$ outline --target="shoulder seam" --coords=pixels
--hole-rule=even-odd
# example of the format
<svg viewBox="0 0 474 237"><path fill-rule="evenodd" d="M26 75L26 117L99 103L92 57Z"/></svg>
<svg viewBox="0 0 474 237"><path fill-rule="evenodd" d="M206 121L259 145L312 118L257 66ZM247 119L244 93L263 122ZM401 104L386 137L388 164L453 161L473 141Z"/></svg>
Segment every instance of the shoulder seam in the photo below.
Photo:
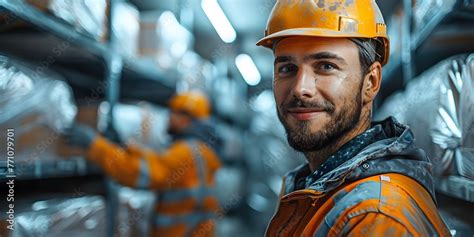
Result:
<svg viewBox="0 0 474 237"><path fill-rule="evenodd" d="M415 199L409 194L407 190L402 187L399 186L394 183L388 182L384 184L381 183L381 188L382 190L382 185L387 185L391 186L399 190L401 196L403 194L408 198L416 205L417 205L418 210L422 211L418 206ZM381 203L382 199L381 198L383 197L380 197L379 202L379 208L380 212L384 214L385 216L390 217L390 218L395 220L402 225L403 225L408 231L409 227L401 221L395 216L390 214L390 213L385 212L382 207L383 204ZM382 195L382 191L381 189L381 193Z"/></svg>
<svg viewBox="0 0 474 237"><path fill-rule="evenodd" d="M353 219L353 218L364 214L365 215L369 213L376 213L384 216L385 217L389 218L393 220L397 223L401 225L409 234L413 235L410 231L405 225L395 218L390 215L388 215L380 210L375 211L369 210L367 210L367 211L353 215L349 217L348 218L347 222L344 223L343 228L341 228L341 231L346 227L350 220Z"/></svg>

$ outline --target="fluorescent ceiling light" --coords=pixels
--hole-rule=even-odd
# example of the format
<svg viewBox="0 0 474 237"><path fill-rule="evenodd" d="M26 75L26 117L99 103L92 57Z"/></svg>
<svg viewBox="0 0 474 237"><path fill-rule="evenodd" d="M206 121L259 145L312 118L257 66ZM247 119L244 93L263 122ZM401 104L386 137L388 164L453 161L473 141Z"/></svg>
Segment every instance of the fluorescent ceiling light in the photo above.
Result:
<svg viewBox="0 0 474 237"><path fill-rule="evenodd" d="M264 112L273 111L273 110L275 106L275 102L273 92L270 90L265 90L262 92L252 100L251 99L250 105L253 110L259 112Z"/></svg>
<svg viewBox="0 0 474 237"><path fill-rule="evenodd" d="M250 56L246 54L239 54L235 59L235 63L237 67L247 84L251 85L249 86L254 86L258 84L261 80L261 76L255 64Z"/></svg>
<svg viewBox="0 0 474 237"><path fill-rule="evenodd" d="M202 0L201 5L202 8L213 26L221 39L226 43L232 43L236 38L236 33L234 29L216 0Z"/></svg>

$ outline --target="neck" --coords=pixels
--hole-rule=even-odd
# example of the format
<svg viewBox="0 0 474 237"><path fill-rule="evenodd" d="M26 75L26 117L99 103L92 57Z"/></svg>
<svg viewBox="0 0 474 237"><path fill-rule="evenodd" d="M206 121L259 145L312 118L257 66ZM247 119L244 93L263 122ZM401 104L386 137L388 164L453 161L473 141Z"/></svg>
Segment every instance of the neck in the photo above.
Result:
<svg viewBox="0 0 474 237"><path fill-rule="evenodd" d="M361 134L370 128L371 121L370 116L362 116L365 118L360 120L356 127L337 139L327 146L319 150L309 152L305 152L304 154L309 164L310 168L313 172L318 168L319 168L322 163L328 159L328 157L335 153L345 144L357 136Z"/></svg>

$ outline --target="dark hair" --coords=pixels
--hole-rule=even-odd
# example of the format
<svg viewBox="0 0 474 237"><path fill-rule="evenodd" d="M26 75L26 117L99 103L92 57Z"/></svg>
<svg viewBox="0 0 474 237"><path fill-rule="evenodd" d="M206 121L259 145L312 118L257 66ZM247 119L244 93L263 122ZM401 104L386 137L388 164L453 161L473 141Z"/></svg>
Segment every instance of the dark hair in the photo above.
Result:
<svg viewBox="0 0 474 237"><path fill-rule="evenodd" d="M377 61L382 62L383 52L382 44L378 39L364 38L350 38L350 40L356 44L359 49L359 58L361 66L361 72L363 77L368 71L370 67L373 63Z"/></svg>

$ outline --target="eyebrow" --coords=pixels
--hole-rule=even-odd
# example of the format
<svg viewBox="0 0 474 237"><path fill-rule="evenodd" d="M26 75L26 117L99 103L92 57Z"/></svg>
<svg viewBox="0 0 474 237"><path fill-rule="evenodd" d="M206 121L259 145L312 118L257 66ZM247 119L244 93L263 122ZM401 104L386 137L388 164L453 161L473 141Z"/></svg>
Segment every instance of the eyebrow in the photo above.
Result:
<svg viewBox="0 0 474 237"><path fill-rule="evenodd" d="M293 62L296 60L293 57L289 56L277 56L274 61L274 65L279 64L277 63L289 62Z"/></svg>
<svg viewBox="0 0 474 237"><path fill-rule="evenodd" d="M319 53L311 54L304 57L304 61L316 60L327 59L331 59L339 61L339 62L344 64L347 65L347 62L341 57L336 54L328 52L321 52ZM290 56L277 56L274 61L274 65L278 64L276 63L288 62L292 62L296 61L294 57Z"/></svg>
<svg viewBox="0 0 474 237"><path fill-rule="evenodd" d="M308 55L304 57L304 61L316 60L327 59L332 59L344 64L347 65L347 64L346 60L336 54L328 52L321 52L319 53Z"/></svg>

